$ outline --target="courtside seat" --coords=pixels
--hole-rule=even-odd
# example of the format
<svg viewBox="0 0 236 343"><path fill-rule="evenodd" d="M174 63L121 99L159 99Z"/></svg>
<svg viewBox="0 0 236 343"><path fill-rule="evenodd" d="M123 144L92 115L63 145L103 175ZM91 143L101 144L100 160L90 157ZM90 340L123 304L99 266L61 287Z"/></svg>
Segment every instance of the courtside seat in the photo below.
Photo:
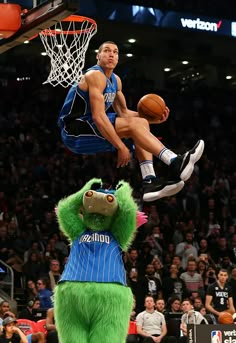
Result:
<svg viewBox="0 0 236 343"><path fill-rule="evenodd" d="M40 320L39 320L35 323L36 325L37 332L43 332L46 336L48 332L46 328L46 319L42 319Z"/></svg>
<svg viewBox="0 0 236 343"><path fill-rule="evenodd" d="M27 335L37 332L36 325L36 323L27 319L17 319L18 326L25 335Z"/></svg>

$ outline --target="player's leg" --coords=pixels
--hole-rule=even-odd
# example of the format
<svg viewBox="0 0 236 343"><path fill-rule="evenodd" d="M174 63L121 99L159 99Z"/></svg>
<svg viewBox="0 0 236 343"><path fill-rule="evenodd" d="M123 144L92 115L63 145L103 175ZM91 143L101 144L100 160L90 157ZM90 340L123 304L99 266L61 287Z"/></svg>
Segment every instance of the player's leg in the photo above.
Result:
<svg viewBox="0 0 236 343"><path fill-rule="evenodd" d="M115 127L116 131L120 138L132 138L137 149L138 146L139 162L142 162L142 159L150 158L150 154L145 155L145 151L150 153L156 156L166 164L171 166L173 173L174 181L185 181L189 179L194 169L194 165L200 158L203 152L204 148L204 141L200 140L197 143L194 147L183 155L176 155L172 150L168 149L151 133L148 121L145 119L137 117L133 117L129 118L117 118L115 123ZM148 201L153 201L151 200L145 200Z"/></svg>

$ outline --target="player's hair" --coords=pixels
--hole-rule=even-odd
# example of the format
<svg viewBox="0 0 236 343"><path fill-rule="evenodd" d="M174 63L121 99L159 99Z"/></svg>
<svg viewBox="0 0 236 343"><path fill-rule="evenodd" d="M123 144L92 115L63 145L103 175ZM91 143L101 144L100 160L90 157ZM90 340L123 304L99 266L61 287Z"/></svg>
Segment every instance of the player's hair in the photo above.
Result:
<svg viewBox="0 0 236 343"><path fill-rule="evenodd" d="M103 42L100 46L99 45L98 52L101 52L102 49L105 44L112 44L117 46L117 44L115 42L111 41L107 41Z"/></svg>
<svg viewBox="0 0 236 343"><path fill-rule="evenodd" d="M223 268L221 268L218 270L218 274L221 272L227 273L228 275L228 270Z"/></svg>

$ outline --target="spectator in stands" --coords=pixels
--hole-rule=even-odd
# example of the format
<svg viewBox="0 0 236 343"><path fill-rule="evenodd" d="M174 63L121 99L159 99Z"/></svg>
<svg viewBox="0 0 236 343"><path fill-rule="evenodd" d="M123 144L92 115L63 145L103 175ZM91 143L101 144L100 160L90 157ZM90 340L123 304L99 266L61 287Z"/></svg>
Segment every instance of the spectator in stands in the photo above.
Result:
<svg viewBox="0 0 236 343"><path fill-rule="evenodd" d="M150 295L157 299L158 297L162 297L162 286L159 280L160 279L155 278L154 276L155 270L153 265L152 264L148 264L145 271L145 275L139 277L136 293L137 312L139 313L139 312L143 311L144 302L145 298L146 295Z"/></svg>
<svg viewBox="0 0 236 343"><path fill-rule="evenodd" d="M179 276L179 272L178 267L176 264L172 264L169 269L169 276L163 278L163 295L165 300L167 301L170 297L174 295L178 296L178 297L180 301L187 296L187 291L185 283Z"/></svg>
<svg viewBox="0 0 236 343"><path fill-rule="evenodd" d="M184 242L179 243L176 247L176 255L177 255L181 256L182 260L182 266L185 270L186 269L188 261L189 256L193 256L196 261L198 256L198 251L196 247L195 248L193 238L193 234L192 232L188 232L185 234L185 238Z"/></svg>
<svg viewBox="0 0 236 343"><path fill-rule="evenodd" d="M34 309L39 309L40 307L40 301L38 297L34 298L28 299L26 308L21 311L18 315L18 318L21 319L26 319L37 322L35 321L39 320L38 319L33 312Z"/></svg>
<svg viewBox="0 0 236 343"><path fill-rule="evenodd" d="M163 249L163 234L162 234L159 226L154 226L150 235L147 235L145 242L147 242L150 246L152 248L151 253L153 256L157 256L161 259L162 259Z"/></svg>
<svg viewBox="0 0 236 343"><path fill-rule="evenodd" d="M27 260L28 261L24 263L23 268L23 272L26 280L34 280L36 281L40 274L41 275L44 271L44 267L41 260L41 256L39 252L33 251L31 251Z"/></svg>
<svg viewBox="0 0 236 343"><path fill-rule="evenodd" d="M24 257L24 263L25 263L30 260L29 259L32 253L34 253L38 256L42 255L41 254L41 251L39 245L40 244L36 241L33 241L31 244L30 248L26 251L25 250Z"/></svg>
<svg viewBox="0 0 236 343"><path fill-rule="evenodd" d="M3 328L3 332L1 336L0 334L0 343L6 343L10 342L15 343L15 342L24 343L28 343L27 337L24 334L17 326L17 322L16 319L9 316L5 318L2 323Z"/></svg>
<svg viewBox="0 0 236 343"><path fill-rule="evenodd" d="M55 323L54 312L54 308L50 308L47 310L46 323L46 328L48 332L47 337L47 343L58 343L58 336L56 327Z"/></svg>
<svg viewBox="0 0 236 343"><path fill-rule="evenodd" d="M139 272L144 275L147 265L152 264L153 260L153 255L151 253L151 248L149 244L150 243L144 242L141 248L139 255L140 256L139 261Z"/></svg>
<svg viewBox="0 0 236 343"><path fill-rule="evenodd" d="M180 276L180 280L181 278L184 282L189 295L190 297L192 294L192 292L196 292L201 293L201 294L203 298L204 294L203 280L200 274L196 272L197 266L197 264L195 260L191 259L187 262L187 265L186 272L183 272Z"/></svg>
<svg viewBox="0 0 236 343"><path fill-rule="evenodd" d="M198 259L197 263L197 267L196 271L202 276L203 282L204 283L205 281L207 269L207 262L206 264L205 260L202 259Z"/></svg>
<svg viewBox="0 0 236 343"><path fill-rule="evenodd" d="M131 289L133 294L135 297L136 299L137 293L138 283L139 281L138 272L137 268L131 268L130 272L128 273L127 274L127 281L128 285Z"/></svg>
<svg viewBox="0 0 236 343"><path fill-rule="evenodd" d="M166 311L166 303L164 299L165 298L158 298L155 303L155 306L156 310L164 315L165 315Z"/></svg>
<svg viewBox="0 0 236 343"><path fill-rule="evenodd" d="M60 279L61 275L60 270L60 264L59 260L55 259L54 259L50 261L50 269L48 274L49 280L50 282L49 287L52 291L54 290L56 285Z"/></svg>
<svg viewBox="0 0 236 343"><path fill-rule="evenodd" d="M57 232L52 235L52 239L53 238L55 242L54 247L55 249L59 254L60 261L63 257L68 256L68 243L66 236L60 231L59 233Z"/></svg>
<svg viewBox="0 0 236 343"><path fill-rule="evenodd" d="M187 341L187 324L208 324L207 320L204 317L200 312L194 310L192 303L190 299L187 298L183 300L181 306L184 313L181 318L181 322L180 327L182 331L183 335L183 336L179 338L179 342L182 343L188 342Z"/></svg>
<svg viewBox="0 0 236 343"><path fill-rule="evenodd" d="M195 311L199 311L200 313L200 309L204 306L204 304L201 297L199 296L198 296L194 298L193 301L193 307Z"/></svg>
<svg viewBox="0 0 236 343"><path fill-rule="evenodd" d="M132 268L134 268L138 269L139 266L138 259L139 256L138 251L136 248L131 248L125 256L125 269L127 270L128 274Z"/></svg>
<svg viewBox="0 0 236 343"><path fill-rule="evenodd" d="M177 266L178 270L178 274L180 277L181 273L183 273L185 271L182 266L182 258L178 255L174 255L172 261L171 265L172 264L173 264Z"/></svg>
<svg viewBox="0 0 236 343"><path fill-rule="evenodd" d="M38 291L38 296L40 300L40 307L44 309L48 309L52 307L52 297L53 293L52 292L49 288L49 279L45 277L43 277L38 279L36 284Z"/></svg>
<svg viewBox="0 0 236 343"><path fill-rule="evenodd" d="M217 276L217 280L213 283L209 285L206 294L205 306L207 310L211 313L217 318L221 312L228 310L231 314L235 313L235 307L234 309L232 290L230 286L227 281L228 279L228 271L224 269L220 269Z"/></svg>
<svg viewBox="0 0 236 343"><path fill-rule="evenodd" d="M7 316L11 316L13 317L15 316L13 312L10 311L10 306L8 301L4 300L0 302L0 327L2 324L3 319Z"/></svg>
<svg viewBox="0 0 236 343"><path fill-rule="evenodd" d="M165 335L167 335L167 331L165 318L163 314L155 310L155 305L153 296L147 296L145 299L145 311L138 314L136 319L137 325L137 333L140 335L142 343L151 343L155 342L157 343L161 342L176 343L177 341L175 337L169 337Z"/></svg>
<svg viewBox="0 0 236 343"><path fill-rule="evenodd" d="M35 298L38 294L38 289L37 291L36 283L31 279L27 281L26 286L25 292L26 298L27 299Z"/></svg>
<svg viewBox="0 0 236 343"><path fill-rule="evenodd" d="M228 248L228 244L226 239L224 236L220 236L215 245L211 252L211 255L216 264L221 264L225 256L230 256L230 249Z"/></svg>
<svg viewBox="0 0 236 343"><path fill-rule="evenodd" d="M158 280L159 278L160 283L162 284L163 267L163 264L157 256L153 259L152 263L154 267L155 272L154 273L154 278L155 276Z"/></svg>
<svg viewBox="0 0 236 343"><path fill-rule="evenodd" d="M179 296L174 295L168 299L168 304L167 311L171 313L178 313L182 312L181 307L181 302L179 298L177 297Z"/></svg>
<svg viewBox="0 0 236 343"><path fill-rule="evenodd" d="M205 238L202 238L199 243L198 255L200 256L202 254L209 254L208 242L207 241Z"/></svg>

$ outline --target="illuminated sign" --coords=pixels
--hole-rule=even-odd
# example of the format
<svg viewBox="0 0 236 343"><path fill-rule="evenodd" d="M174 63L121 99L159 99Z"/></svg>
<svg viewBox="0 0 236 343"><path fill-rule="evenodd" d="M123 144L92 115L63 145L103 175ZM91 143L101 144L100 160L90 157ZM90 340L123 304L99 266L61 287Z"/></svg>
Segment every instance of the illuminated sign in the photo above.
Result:
<svg viewBox="0 0 236 343"><path fill-rule="evenodd" d="M183 28L195 29L196 30L210 31L217 32L219 28L220 29L222 23L222 19L217 22L204 21L199 18L192 20L194 19L181 18L181 23Z"/></svg>

